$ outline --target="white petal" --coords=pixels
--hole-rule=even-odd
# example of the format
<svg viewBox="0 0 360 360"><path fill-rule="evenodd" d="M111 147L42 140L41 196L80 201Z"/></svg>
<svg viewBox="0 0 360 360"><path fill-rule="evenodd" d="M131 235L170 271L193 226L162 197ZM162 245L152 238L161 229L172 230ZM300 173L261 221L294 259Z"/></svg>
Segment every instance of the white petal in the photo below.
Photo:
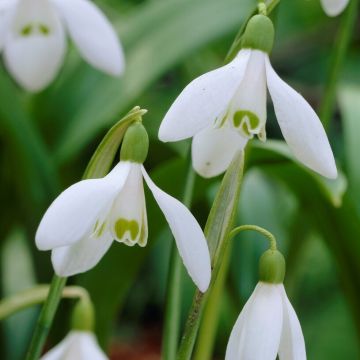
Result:
<svg viewBox="0 0 360 360"><path fill-rule="evenodd" d="M260 282L257 286L256 293L248 307L244 321L243 330L240 335L239 342L238 359L249 360L255 359L270 360L275 360L277 355L280 341L282 326L282 302L280 285L266 284Z"/></svg>
<svg viewBox="0 0 360 360"><path fill-rule="evenodd" d="M88 332L80 331L71 331L57 346L52 349L41 358L41 360L62 360L66 359L87 360L106 360L108 359L99 346L95 337L92 333Z"/></svg>
<svg viewBox="0 0 360 360"><path fill-rule="evenodd" d="M208 128L195 135L192 142L192 163L194 168L198 174L206 178L208 178L219 175L225 171L231 162L236 152L244 148L247 142L246 138L242 136L232 128L225 126L218 128Z"/></svg>
<svg viewBox="0 0 360 360"><path fill-rule="evenodd" d="M129 246L137 244L141 246L145 246L147 242L148 229L147 228L147 218L143 182L143 178L141 170L141 165L136 163L132 163L128 177L125 184L116 199L111 210L110 221L109 226L114 237L117 241L122 242Z"/></svg>
<svg viewBox="0 0 360 360"><path fill-rule="evenodd" d="M227 345L226 352L225 360L239 360L240 341L242 333L244 330L245 321L247 316L248 310L254 300L254 298L259 289L259 286L257 286L248 300L244 306L231 332L231 334Z"/></svg>
<svg viewBox="0 0 360 360"><path fill-rule="evenodd" d="M246 70L245 75L231 102L230 109L231 121L234 125L235 120L240 123L238 126L241 131L244 125L246 132L252 135L260 133L265 126L267 114L266 109L266 99L267 97L266 82L265 59L266 55L263 51L257 50L252 50L250 58ZM238 114L243 113L241 121L238 116L233 115L237 113Z"/></svg>
<svg viewBox="0 0 360 360"><path fill-rule="evenodd" d="M283 316L283 326L279 350L279 356L280 360L306 360L306 356L305 343L300 323L294 310L292 306L287 297L284 287L282 286Z"/></svg>
<svg viewBox="0 0 360 360"><path fill-rule="evenodd" d="M101 216L112 204L116 196L124 185L130 169L129 162L120 162L107 176L101 179L93 179L80 181L67 189L57 197L47 210L41 221L36 234L36 245L41 250L48 250L58 247L70 245L93 233L96 222Z"/></svg>
<svg viewBox="0 0 360 360"><path fill-rule="evenodd" d="M67 277L88 271L98 264L98 263L108 250L113 242L113 235L104 228L105 233L99 236L95 232L89 236L85 237L79 241L69 246L61 247L53 249L51 258L56 275L63 277Z"/></svg>
<svg viewBox="0 0 360 360"><path fill-rule="evenodd" d="M277 119L284 137L287 143L294 154L300 161L313 170L328 178L337 178L337 171L335 161L326 133L318 117L315 112L302 96L280 79L273 69L267 56L266 61L266 71L269 91L273 101Z"/></svg>
<svg viewBox="0 0 360 360"><path fill-rule="evenodd" d="M158 188L152 181L142 166L142 172L145 180L168 223L175 239L179 253L190 276L201 292L205 292L209 286L211 275L211 268L209 251L205 237L199 225L194 217L188 209L179 201Z"/></svg>
<svg viewBox="0 0 360 360"><path fill-rule="evenodd" d="M336 16L340 14L345 8L347 5L349 1L350 0L321 0L321 3L325 12L328 16Z"/></svg>
<svg viewBox="0 0 360 360"><path fill-rule="evenodd" d="M213 71L207 73L194 80L185 88L172 105L161 124L159 131L159 139L164 142L171 141L177 141L191 137L203 129L214 124L216 120L226 109L230 101L243 78L250 54L251 50L241 50L238 55L233 61L226 65Z"/></svg>
<svg viewBox="0 0 360 360"><path fill-rule="evenodd" d="M12 19L14 15L14 11L16 6L16 2L13 0L2 0L0 3L0 50L2 50L5 44L5 41L7 36L10 29Z"/></svg>
<svg viewBox="0 0 360 360"><path fill-rule="evenodd" d="M87 0L52 0L59 10L62 15L68 27L71 36L85 60L93 66L111 75L120 75L124 69L124 57L122 48L117 36L112 26L103 13L91 2Z"/></svg>
<svg viewBox="0 0 360 360"><path fill-rule="evenodd" d="M54 78L57 74L62 64L65 52L66 46L65 36L63 27L50 3L46 0L22 0L18 2L12 22L11 28L6 38L4 48L5 64L8 70L14 77L19 84L29 91L38 91L46 87Z"/></svg>

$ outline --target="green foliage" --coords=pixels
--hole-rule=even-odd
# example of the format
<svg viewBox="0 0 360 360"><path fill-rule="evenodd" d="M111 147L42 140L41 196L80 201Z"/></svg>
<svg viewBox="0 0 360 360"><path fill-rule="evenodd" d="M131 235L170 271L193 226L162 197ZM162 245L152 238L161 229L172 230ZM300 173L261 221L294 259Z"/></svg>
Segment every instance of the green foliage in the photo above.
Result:
<svg viewBox="0 0 360 360"><path fill-rule="evenodd" d="M0 198L3 208L0 219L1 249L1 295L8 295L39 282L49 281L52 270L48 254L35 250L34 235L42 213L59 192L79 179L101 139L112 125L113 149L117 148L129 123L127 114L121 123L116 122L136 104L148 109L144 124L150 136L150 150L146 165L157 185L180 199L187 168L184 158L190 143L162 144L157 139L158 126L169 106L185 85L196 76L220 66L236 33L253 12L256 2L251 0L156 0L132 1L98 0L99 4L114 22L125 48L127 67L124 77L115 79L101 74L85 64L74 47L70 51L61 75L50 88L38 95L30 95L17 88L4 70L0 69L0 181L2 188ZM277 236L279 250L284 254L287 265L285 283L304 330L309 359L354 359L359 357L360 316L360 165L358 158L360 100L359 73L360 52L356 42L350 44L349 56L345 57L337 99L331 104L335 109L329 130L330 140L336 156L341 177L335 182L326 181L298 164L282 141L268 141L265 145L252 140L249 146L237 225L252 223L265 227ZM149 245L144 248L130 248L116 242L96 268L71 280L87 288L94 302L96 313L96 331L103 346L122 341L125 335L136 342L148 325L143 318L152 317L160 327L164 303L164 292L171 237L164 220L154 201L148 195ZM276 32L272 61L274 68L316 108L321 102L333 47L341 20L327 18L322 12L319 1L282 1L272 16ZM258 280L257 267L260 255L266 248L266 242L256 240L259 234L241 234L232 249L228 276L219 306L220 311L214 352L222 359L230 330L238 314ZM2 325L2 342L0 358L15 360L21 357L28 342L29 330L25 323L32 327L35 311L18 314ZM218 179L211 180L197 179L192 211L203 226L220 183ZM182 323L192 298L193 287L183 274ZM114 157L95 160L99 168L88 167L96 178L111 167ZM269 105L267 129L268 138L282 138ZM69 320L65 315L56 318L59 330L66 328ZM219 237L210 240L212 253ZM48 344L55 343L53 334Z"/></svg>

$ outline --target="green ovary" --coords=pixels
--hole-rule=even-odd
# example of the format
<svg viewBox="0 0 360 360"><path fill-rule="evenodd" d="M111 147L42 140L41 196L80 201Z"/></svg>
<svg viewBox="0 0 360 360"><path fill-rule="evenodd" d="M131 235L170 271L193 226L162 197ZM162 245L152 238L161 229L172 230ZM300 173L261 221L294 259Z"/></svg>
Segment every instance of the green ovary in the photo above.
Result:
<svg viewBox="0 0 360 360"><path fill-rule="evenodd" d="M129 231L132 240L136 239L139 233L139 226L138 222L134 220L118 219L115 224L115 233L118 239L122 239L127 231Z"/></svg>
<svg viewBox="0 0 360 360"><path fill-rule="evenodd" d="M258 128L260 124L260 120L257 115L250 111L244 110L240 110L242 111L237 111L234 115L233 119L233 123L235 127L240 129L243 134L248 137L252 137L253 131L257 129Z"/></svg>

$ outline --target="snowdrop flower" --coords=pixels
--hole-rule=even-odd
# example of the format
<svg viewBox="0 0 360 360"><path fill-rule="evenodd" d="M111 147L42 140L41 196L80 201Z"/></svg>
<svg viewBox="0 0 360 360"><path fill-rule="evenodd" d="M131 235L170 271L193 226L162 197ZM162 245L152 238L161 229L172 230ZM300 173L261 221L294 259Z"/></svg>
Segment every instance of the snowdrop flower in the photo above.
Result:
<svg viewBox="0 0 360 360"><path fill-rule="evenodd" d="M72 330L60 343L48 352L43 356L42 355L41 360L61 360L65 359L72 360L107 360L108 358L104 353L98 344L96 339L93 333L89 331L82 331Z"/></svg>
<svg viewBox="0 0 360 360"><path fill-rule="evenodd" d="M335 16L339 15L346 7L348 4L349 0L321 0L321 3L324 10L327 15L332 17Z"/></svg>
<svg viewBox="0 0 360 360"><path fill-rule="evenodd" d="M263 15L254 15L248 23L242 40L242 48L235 59L227 65L198 77L187 86L175 101L167 113L159 129L159 138L163 141L177 141L192 137L192 159L195 170L204 177L211 177L220 174L226 170L236 152L245 147L247 141L257 135L261 141L266 139L266 87L269 90L274 106L277 119L284 137L296 157L308 167L329 178L335 178L337 174L334 158L325 132L318 116L302 96L281 80L272 67L268 55L273 46L274 30L271 20Z"/></svg>
<svg viewBox="0 0 360 360"><path fill-rule="evenodd" d="M111 75L120 75L124 68L124 59L122 49L114 30L102 12L89 0L3 0L0 5L0 47L3 51L5 64L8 70L20 85L30 91L39 91L46 87L56 76L64 60L66 49L66 32L68 32L84 59L94 67Z"/></svg>
<svg viewBox="0 0 360 360"><path fill-rule="evenodd" d="M245 305L232 330L227 347L225 360L252 360L256 359L267 360L275 360L278 354L280 360L306 360L306 353L304 339L299 321L294 310L287 297L284 287L282 283L284 278L285 270L285 262L281 253L276 250L269 250L265 252L260 260L260 280L253 293Z"/></svg>
<svg viewBox="0 0 360 360"><path fill-rule="evenodd" d="M52 250L52 262L56 273L60 276L68 276L87 271L97 264L110 247L114 239L129 246L137 245L146 246L148 233L148 227L143 184L144 179L165 217L174 236L179 252L188 271L193 280L200 290L205 292L208 287L211 275L210 256L205 237L198 223L191 213L181 202L167 194L156 186L150 178L142 164L146 159L148 148L148 139L146 131L141 123L135 123L129 127L124 138L121 153L121 161L108 175L101 179L93 179L80 181L63 192L51 205L42 219L36 234L36 245L41 250Z"/></svg>

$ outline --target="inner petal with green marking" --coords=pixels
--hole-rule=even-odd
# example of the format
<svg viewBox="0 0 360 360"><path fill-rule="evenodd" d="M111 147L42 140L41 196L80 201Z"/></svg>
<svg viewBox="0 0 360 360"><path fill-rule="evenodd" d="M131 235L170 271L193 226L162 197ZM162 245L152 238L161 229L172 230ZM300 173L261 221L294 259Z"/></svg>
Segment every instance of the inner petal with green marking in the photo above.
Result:
<svg viewBox="0 0 360 360"><path fill-rule="evenodd" d="M233 120L233 126L239 130L243 136L248 137L246 138L251 138L255 135L253 134L257 134L260 132L261 128L260 129L261 122L258 116L254 113L250 111L245 110L241 110L236 112L235 113L232 120Z"/></svg>
<svg viewBox="0 0 360 360"><path fill-rule="evenodd" d="M124 186L114 203L110 212L110 230L115 240L129 246L133 246L137 244L140 246L145 246L147 241L147 221L145 199L141 169L141 165L134 163Z"/></svg>

